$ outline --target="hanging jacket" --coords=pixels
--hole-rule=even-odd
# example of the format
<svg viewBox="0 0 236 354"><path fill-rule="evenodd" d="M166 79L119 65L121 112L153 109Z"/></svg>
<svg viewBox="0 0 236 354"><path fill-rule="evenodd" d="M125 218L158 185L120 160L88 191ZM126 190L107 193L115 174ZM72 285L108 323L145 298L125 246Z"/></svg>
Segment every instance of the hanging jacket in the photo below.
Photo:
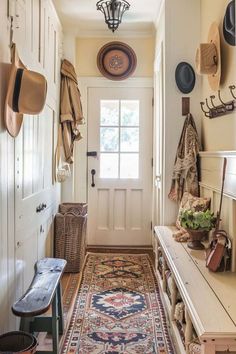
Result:
<svg viewBox="0 0 236 354"><path fill-rule="evenodd" d="M81 102L81 97L80 92L78 88L78 84L76 75L75 70L73 66L68 60L64 59L61 66L61 82L60 105L60 122L62 125L62 136L64 148L66 162L73 163L73 159L74 141L80 140L82 137L79 128L80 124L84 124L84 120Z"/></svg>
<svg viewBox="0 0 236 354"><path fill-rule="evenodd" d="M184 192L188 192L195 196L199 195L198 175L197 164L197 157L199 152L200 146L198 135L194 120L191 114L187 114L189 115L186 117L183 129L178 146L173 172L172 179L171 189L168 198L174 201L180 202L182 198Z"/></svg>

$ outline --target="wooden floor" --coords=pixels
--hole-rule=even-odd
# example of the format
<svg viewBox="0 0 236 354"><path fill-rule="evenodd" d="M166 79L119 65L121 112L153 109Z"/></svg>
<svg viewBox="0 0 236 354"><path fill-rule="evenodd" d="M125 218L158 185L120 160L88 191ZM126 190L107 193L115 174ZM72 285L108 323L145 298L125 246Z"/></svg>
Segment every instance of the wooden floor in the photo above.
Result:
<svg viewBox="0 0 236 354"><path fill-rule="evenodd" d="M65 332L67 331L73 311L74 306L80 283L80 273L65 273L62 278L62 293L63 307L65 328ZM88 248L86 252L95 253L101 253L134 254L140 254L144 253L148 254L154 263L154 252L150 249L118 249L96 248ZM39 345L37 349L40 350L51 350L52 344L51 336L46 333L41 333L38 339ZM65 335L60 338L60 349L63 344Z"/></svg>

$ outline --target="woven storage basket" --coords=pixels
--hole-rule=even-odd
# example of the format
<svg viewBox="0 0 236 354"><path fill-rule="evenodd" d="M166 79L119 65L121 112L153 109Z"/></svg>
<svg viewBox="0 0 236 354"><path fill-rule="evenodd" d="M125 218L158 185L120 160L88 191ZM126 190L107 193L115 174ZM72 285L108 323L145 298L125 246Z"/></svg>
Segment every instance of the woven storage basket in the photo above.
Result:
<svg viewBox="0 0 236 354"><path fill-rule="evenodd" d="M66 267L65 272L79 272L81 269L84 260L86 248L86 237L87 215L87 204L73 203L60 204L59 210L62 213L57 213L55 219L55 258L61 258L66 259L67 263Z"/></svg>
<svg viewBox="0 0 236 354"><path fill-rule="evenodd" d="M87 213L87 204L85 203L63 203L59 205L59 213L64 214L69 212L73 212L75 214L82 215L86 215Z"/></svg>

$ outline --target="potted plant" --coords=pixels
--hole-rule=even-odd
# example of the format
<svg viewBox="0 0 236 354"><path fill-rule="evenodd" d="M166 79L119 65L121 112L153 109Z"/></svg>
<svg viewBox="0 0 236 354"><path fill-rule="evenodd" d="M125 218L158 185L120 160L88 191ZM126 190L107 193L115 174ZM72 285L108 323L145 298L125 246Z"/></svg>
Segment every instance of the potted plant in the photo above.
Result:
<svg viewBox="0 0 236 354"><path fill-rule="evenodd" d="M189 233L190 239L187 245L190 249L200 250L205 248L201 241L208 236L210 230L215 227L216 222L216 218L213 212L209 210L202 211L183 210L180 215L180 223L183 228Z"/></svg>

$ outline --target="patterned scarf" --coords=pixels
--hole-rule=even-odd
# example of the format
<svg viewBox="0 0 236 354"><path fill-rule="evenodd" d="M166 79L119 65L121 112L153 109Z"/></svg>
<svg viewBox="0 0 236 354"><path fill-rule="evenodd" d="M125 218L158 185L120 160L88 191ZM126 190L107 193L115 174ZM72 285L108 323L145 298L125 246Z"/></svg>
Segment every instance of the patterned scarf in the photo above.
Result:
<svg viewBox="0 0 236 354"><path fill-rule="evenodd" d="M198 177L197 164L197 156L199 152L200 146L198 135L195 123L193 118L191 114L188 114L185 120L183 129L178 146L177 152L175 160L172 178L172 182L170 192L168 196L172 201L180 202L182 198L183 193L187 191L188 192L195 196L199 195Z"/></svg>

